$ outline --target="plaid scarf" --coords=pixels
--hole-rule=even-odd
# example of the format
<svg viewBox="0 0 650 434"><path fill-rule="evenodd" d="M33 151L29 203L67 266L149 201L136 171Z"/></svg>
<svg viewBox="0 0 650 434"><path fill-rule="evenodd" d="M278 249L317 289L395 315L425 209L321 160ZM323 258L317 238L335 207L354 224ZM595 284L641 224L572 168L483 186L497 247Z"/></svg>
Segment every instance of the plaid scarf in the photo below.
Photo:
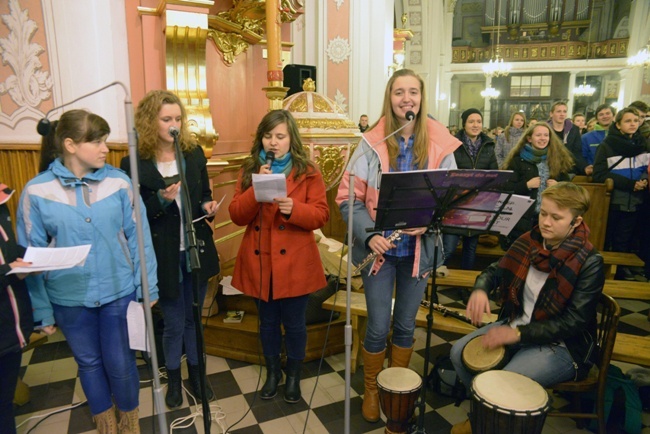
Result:
<svg viewBox="0 0 650 434"><path fill-rule="evenodd" d="M499 267L503 270L504 276L500 288L503 303L512 303L514 308L511 314L511 319L515 318L524 310L521 303L526 278L531 264L535 269L549 274L545 283L539 295L531 320L538 321L551 318L561 313L569 301L580 270L588 255L594 248L588 239L589 229L583 221L556 249L550 251L543 248L543 241L538 225L517 239L499 262Z"/></svg>

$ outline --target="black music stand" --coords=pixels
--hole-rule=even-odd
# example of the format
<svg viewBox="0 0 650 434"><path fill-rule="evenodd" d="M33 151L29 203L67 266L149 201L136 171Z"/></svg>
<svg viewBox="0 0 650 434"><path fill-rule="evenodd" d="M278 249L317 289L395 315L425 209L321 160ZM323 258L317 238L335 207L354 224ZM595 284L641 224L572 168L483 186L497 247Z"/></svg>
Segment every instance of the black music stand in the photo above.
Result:
<svg viewBox="0 0 650 434"><path fill-rule="evenodd" d="M382 175L375 225L372 232L420 227L428 227L427 233L433 234L435 242L433 268L431 272L432 290L436 290L436 271L438 260L439 240L442 232L470 236L486 233L497 233L493 228L501 216L506 220L511 213L505 209L513 193L505 193L499 189L512 175L512 171L454 170L443 170L431 170L387 173ZM423 379L428 377L429 354L433 316L433 303L429 303L429 311L427 315L427 332ZM423 426L424 422L426 388L425 384L416 404L419 410L417 425L411 432L416 433L426 433Z"/></svg>

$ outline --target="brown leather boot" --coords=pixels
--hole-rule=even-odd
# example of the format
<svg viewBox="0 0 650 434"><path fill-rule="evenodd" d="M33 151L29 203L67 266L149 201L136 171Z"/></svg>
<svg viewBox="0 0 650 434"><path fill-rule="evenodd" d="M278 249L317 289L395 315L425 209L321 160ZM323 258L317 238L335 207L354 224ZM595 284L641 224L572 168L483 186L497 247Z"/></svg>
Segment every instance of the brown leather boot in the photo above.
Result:
<svg viewBox="0 0 650 434"><path fill-rule="evenodd" d="M451 430L451 434L472 434L472 430L471 425L469 419L468 419L463 422L454 425Z"/></svg>
<svg viewBox="0 0 650 434"><path fill-rule="evenodd" d="M139 415L139 410L140 409L136 408L128 412L119 411L119 422L118 429L119 434L140 434Z"/></svg>
<svg viewBox="0 0 650 434"><path fill-rule="evenodd" d="M380 413L378 392L376 379L383 366L386 350L376 353L371 353L362 348L362 352L364 365L364 395L362 407L362 415L367 422L377 422L380 418Z"/></svg>
<svg viewBox="0 0 650 434"><path fill-rule="evenodd" d="M405 348L397 346L393 344L391 346L391 356L389 362L389 367L399 367L408 368L408 367L413 350L413 345L409 348Z"/></svg>
<svg viewBox="0 0 650 434"><path fill-rule="evenodd" d="M117 423L115 411L115 407L113 406L105 411L99 414L93 416L93 420L95 421L98 433L101 434L117 434Z"/></svg>

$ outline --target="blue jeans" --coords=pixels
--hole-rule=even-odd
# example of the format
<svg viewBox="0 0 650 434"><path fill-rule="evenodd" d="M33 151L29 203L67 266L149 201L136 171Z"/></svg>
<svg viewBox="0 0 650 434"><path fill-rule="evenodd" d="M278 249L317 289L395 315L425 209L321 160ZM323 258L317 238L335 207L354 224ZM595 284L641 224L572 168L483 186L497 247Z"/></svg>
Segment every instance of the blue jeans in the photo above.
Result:
<svg viewBox="0 0 650 434"><path fill-rule="evenodd" d="M305 318L309 294L305 295L274 300L272 290L268 302L260 300L258 305L260 322L260 335L263 351L265 357L275 357L281 354L282 333L281 324L284 328L287 358L299 361L304 360L305 356L307 337Z"/></svg>
<svg viewBox="0 0 650 434"><path fill-rule="evenodd" d="M553 344L538 345L534 344L515 344L509 348L511 359L505 366L503 370L521 374L535 381L545 388L560 382L574 380L576 372L571 355L565 347ZM450 358L459 377L469 390L474 375L465 368L462 359L462 353L465 346L474 337L486 334L491 327L499 326L508 323L504 320L492 323L474 331L460 339L451 347Z"/></svg>
<svg viewBox="0 0 650 434"><path fill-rule="evenodd" d="M52 304L56 322L65 336L79 367L79 376L93 416L101 413L112 407L113 399L120 410L126 412L133 410L139 406L139 376L136 365L135 352L129 348L126 313L129 302L136 299L135 290L132 294L96 308L89 308L81 306L70 307Z"/></svg>
<svg viewBox="0 0 650 434"><path fill-rule="evenodd" d="M395 299L393 311L393 330L392 343L397 346L405 348L412 348L415 325L415 318L427 284L427 279L420 279L412 277L414 256L400 257L384 255L385 261L377 274L368 276L367 272L362 274L368 315L368 319L364 347L368 352L375 353L383 351L386 347L386 341L390 329L393 289L395 288Z"/></svg>
<svg viewBox="0 0 650 434"><path fill-rule="evenodd" d="M461 269L466 270L471 270L474 266L476 255L476 250L478 242L478 235L473 237L462 236L463 241L462 244ZM443 243L444 261L445 265L454 253L458 245L461 236L453 234L443 234Z"/></svg>
<svg viewBox="0 0 650 434"><path fill-rule="evenodd" d="M195 366L199 363L197 348L196 332L193 308L193 293L191 272L187 271L186 252L181 250L180 255L181 282L179 282L179 296L173 299L160 297L159 301L164 319L163 342L163 351L167 368L172 370L179 369L184 346L188 364ZM199 284L199 308L202 308L207 288L207 281Z"/></svg>

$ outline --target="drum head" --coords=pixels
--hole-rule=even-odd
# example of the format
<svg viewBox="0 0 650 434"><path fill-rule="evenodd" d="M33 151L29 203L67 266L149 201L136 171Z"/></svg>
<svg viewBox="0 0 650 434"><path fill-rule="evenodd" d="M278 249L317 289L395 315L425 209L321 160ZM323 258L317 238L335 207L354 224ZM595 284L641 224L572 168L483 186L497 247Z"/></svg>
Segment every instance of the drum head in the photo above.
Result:
<svg viewBox="0 0 650 434"><path fill-rule="evenodd" d="M422 383L421 377L411 369L398 367L390 367L381 371L377 377L377 385L385 390L396 392L411 391L420 388Z"/></svg>
<svg viewBox="0 0 650 434"><path fill-rule="evenodd" d="M547 406L548 400L548 395L544 388L533 380L520 374L507 371L488 371L475 376L472 383L472 391L477 398L499 409L520 412L528 411L533 412L542 409Z"/></svg>
<svg viewBox="0 0 650 434"><path fill-rule="evenodd" d="M462 354L462 358L465 365L468 369L474 372L481 372L495 368L505 357L505 347L500 347L492 349L485 348L482 343L482 336L477 336L468 342L464 348Z"/></svg>

